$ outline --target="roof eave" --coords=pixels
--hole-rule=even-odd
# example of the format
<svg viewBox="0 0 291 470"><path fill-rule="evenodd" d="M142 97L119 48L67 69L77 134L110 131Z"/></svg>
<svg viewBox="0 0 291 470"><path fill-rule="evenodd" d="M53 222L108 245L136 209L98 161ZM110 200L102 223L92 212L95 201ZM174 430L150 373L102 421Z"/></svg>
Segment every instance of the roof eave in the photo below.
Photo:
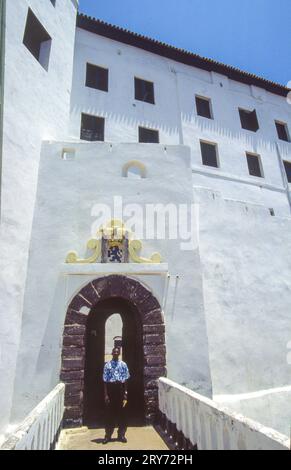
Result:
<svg viewBox="0 0 291 470"><path fill-rule="evenodd" d="M77 19L77 27L101 36L135 47L139 48L184 64L202 69L211 72L215 72L226 76L231 79L245 84L252 85L262 88L270 92L281 96L286 97L290 90L284 86L249 73L240 70L234 67L205 58L198 55L160 42L102 21L83 14L79 13Z"/></svg>

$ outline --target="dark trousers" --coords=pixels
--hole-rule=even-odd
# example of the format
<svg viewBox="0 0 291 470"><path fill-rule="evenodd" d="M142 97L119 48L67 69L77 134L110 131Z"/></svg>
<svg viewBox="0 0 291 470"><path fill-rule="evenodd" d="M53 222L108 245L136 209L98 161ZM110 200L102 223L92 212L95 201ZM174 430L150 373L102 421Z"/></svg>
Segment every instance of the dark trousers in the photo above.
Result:
<svg viewBox="0 0 291 470"><path fill-rule="evenodd" d="M105 417L106 421L105 432L107 438L111 438L115 427L118 426L118 437L120 438L125 436L126 428L127 428L126 421L126 407L123 409L124 385L120 383L107 383L107 391L109 399L109 404L106 405L106 413Z"/></svg>

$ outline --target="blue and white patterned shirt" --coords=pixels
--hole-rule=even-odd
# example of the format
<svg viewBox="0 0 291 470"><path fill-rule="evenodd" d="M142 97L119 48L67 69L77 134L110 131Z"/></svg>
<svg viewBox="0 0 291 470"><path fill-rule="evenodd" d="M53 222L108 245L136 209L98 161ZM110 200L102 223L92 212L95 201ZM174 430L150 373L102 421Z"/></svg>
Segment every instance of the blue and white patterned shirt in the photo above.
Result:
<svg viewBox="0 0 291 470"><path fill-rule="evenodd" d="M124 383L128 380L130 376L128 368L126 363L122 361L116 361L112 360L108 362L107 362L104 367L103 377L103 381L107 383L119 382Z"/></svg>

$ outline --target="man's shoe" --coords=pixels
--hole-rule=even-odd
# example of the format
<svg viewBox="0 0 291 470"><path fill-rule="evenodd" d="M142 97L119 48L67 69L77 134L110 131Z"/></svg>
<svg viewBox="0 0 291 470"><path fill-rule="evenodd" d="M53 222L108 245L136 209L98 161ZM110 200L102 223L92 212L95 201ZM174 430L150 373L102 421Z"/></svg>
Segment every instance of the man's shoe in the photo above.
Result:
<svg viewBox="0 0 291 470"><path fill-rule="evenodd" d="M118 440L123 443L127 443L127 439L123 436L124 437L119 437Z"/></svg>
<svg viewBox="0 0 291 470"><path fill-rule="evenodd" d="M104 445L110 442L110 438L106 437L105 437L102 442L103 446Z"/></svg>

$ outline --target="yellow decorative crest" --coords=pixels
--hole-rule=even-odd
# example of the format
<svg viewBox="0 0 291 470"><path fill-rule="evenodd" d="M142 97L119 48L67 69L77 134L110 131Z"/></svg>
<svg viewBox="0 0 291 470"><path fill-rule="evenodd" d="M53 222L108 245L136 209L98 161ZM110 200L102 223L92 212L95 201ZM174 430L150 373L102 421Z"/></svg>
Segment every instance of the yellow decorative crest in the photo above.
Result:
<svg viewBox="0 0 291 470"><path fill-rule="evenodd" d="M98 229L97 236L99 238L90 239L87 243L87 249L93 251L90 257L82 259L78 257L77 253L73 251L68 253L66 259L66 263L75 264L87 264L99 262L128 262L130 260L136 263L157 264L161 263L161 255L158 253L153 253L150 258L141 257L139 254L142 248L142 242L131 238L133 234L130 230L126 229L125 225L121 220L113 219Z"/></svg>
<svg viewBox="0 0 291 470"><path fill-rule="evenodd" d="M84 259L80 259L75 251L69 252L66 258L66 263L83 264L87 264L97 262L97 260L100 256L101 252L101 240L95 239L90 239L87 243L87 248L94 251L92 255L88 258Z"/></svg>

